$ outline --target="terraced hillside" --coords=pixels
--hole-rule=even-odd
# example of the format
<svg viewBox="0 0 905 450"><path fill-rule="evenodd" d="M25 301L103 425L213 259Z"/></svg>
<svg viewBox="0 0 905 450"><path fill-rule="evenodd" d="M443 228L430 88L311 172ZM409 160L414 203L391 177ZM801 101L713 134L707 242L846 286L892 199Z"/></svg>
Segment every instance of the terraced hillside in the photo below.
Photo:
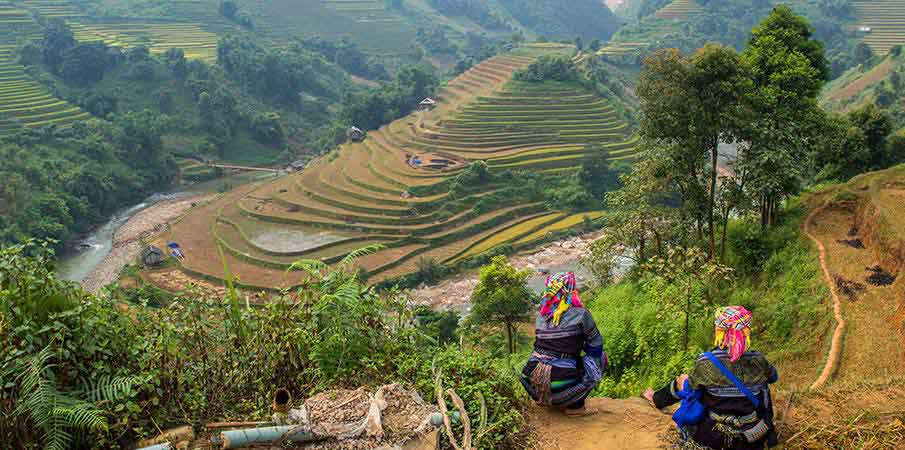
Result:
<svg viewBox="0 0 905 450"><path fill-rule="evenodd" d="M387 8L383 0L250 0L245 3L248 10L255 12L257 30L277 40L286 40L298 36L319 36L325 39L332 40L347 38L372 55L383 56L394 56L411 51L414 45L415 29L401 17Z"/></svg>
<svg viewBox="0 0 905 450"><path fill-rule="evenodd" d="M15 48L17 41L37 39L40 34L40 30L27 11L9 4L0 4L0 137L22 127L40 127L48 125L64 126L91 116L79 108L55 97L25 72L23 66L16 61Z"/></svg>
<svg viewBox="0 0 905 450"><path fill-rule="evenodd" d="M599 144L614 159L632 158L634 140L612 105L576 84L556 83L528 84L509 81L513 71L529 64L534 58L509 54L485 61L447 84L438 97L439 106L432 111L415 113L370 133L364 141L347 144L298 173L233 192L186 217L157 242L178 241L187 254L181 269L190 275L211 279L223 278L223 267L217 247L222 248L228 268L245 285L259 287L287 286L299 280L283 273L293 261L310 257L332 263L354 250L370 244L382 244L387 248L358 261L374 283L416 272L423 259L452 265L504 244L530 246L548 234L582 224L585 215L567 215L530 200L488 205L481 201L506 186L490 185L452 197L449 186L473 161L484 160L492 172L510 169L551 172L577 167L589 143ZM587 218L598 219L602 213L593 213Z"/></svg>
<svg viewBox="0 0 905 450"><path fill-rule="evenodd" d="M861 25L871 29L864 38L864 42L868 44L876 53L887 53L894 45L905 45L905 0L856 0L852 2Z"/></svg>
<svg viewBox="0 0 905 450"><path fill-rule="evenodd" d="M692 16L699 14L703 12L703 8L693 0L675 0L659 10L655 13L656 17L667 19L684 20Z"/></svg>
<svg viewBox="0 0 905 450"><path fill-rule="evenodd" d="M162 53L171 48L183 48L187 57L212 62L216 61L216 45L219 38L217 33L225 31L238 31L237 27L227 22L217 13L216 4L208 1L191 1L175 2L169 7L173 10L172 17L160 19L132 19L128 18L106 19L90 18L73 2L65 0L25 0L20 3L23 8L41 17L63 19L69 24L78 40L83 41L102 41L109 45L127 48L143 45L148 47L153 53Z"/></svg>

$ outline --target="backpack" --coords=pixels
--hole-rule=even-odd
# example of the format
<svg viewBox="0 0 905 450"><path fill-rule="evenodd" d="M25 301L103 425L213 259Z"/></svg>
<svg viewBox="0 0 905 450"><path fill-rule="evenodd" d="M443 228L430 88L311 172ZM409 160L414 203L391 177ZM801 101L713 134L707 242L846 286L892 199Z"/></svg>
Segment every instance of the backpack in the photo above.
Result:
<svg viewBox="0 0 905 450"><path fill-rule="evenodd" d="M679 428L682 428L700 423L704 418L707 412L706 406L700 401L702 393L691 388L688 380L686 380L681 391L675 393L681 399L681 403L679 407L672 416L673 420Z"/></svg>

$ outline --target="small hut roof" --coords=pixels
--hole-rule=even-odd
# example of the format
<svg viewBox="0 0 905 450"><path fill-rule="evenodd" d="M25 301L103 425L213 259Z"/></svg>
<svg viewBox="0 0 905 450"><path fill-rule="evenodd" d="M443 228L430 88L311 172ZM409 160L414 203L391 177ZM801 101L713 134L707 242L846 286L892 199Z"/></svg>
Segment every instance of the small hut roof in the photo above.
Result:
<svg viewBox="0 0 905 450"><path fill-rule="evenodd" d="M437 103L435 100L429 97L428 97L423 100L422 100L420 104L423 105L432 105Z"/></svg>
<svg viewBox="0 0 905 450"><path fill-rule="evenodd" d="M349 128L350 133L351 132L354 132L363 133L363 132L360 128L353 126Z"/></svg>

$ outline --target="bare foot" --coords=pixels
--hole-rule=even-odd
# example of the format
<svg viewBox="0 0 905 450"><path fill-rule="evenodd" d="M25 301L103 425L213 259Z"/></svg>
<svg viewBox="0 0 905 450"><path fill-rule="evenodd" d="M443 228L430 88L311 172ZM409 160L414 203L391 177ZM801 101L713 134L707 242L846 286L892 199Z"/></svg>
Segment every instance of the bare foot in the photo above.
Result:
<svg viewBox="0 0 905 450"><path fill-rule="evenodd" d="M564 414L569 417L584 417L594 415L598 413L599 411L595 409L589 409L585 407L574 409L567 409L569 408L563 410Z"/></svg>

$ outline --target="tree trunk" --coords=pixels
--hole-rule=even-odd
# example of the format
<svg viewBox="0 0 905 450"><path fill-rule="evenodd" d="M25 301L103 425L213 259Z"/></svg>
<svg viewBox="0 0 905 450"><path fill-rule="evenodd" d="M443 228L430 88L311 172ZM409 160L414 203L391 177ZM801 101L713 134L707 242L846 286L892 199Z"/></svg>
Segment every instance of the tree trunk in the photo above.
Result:
<svg viewBox="0 0 905 450"><path fill-rule="evenodd" d="M506 327L508 346L509 354L513 354L515 352L513 339L512 324L508 323L504 326Z"/></svg>
<svg viewBox="0 0 905 450"><path fill-rule="evenodd" d="M731 208L727 208L723 216L722 225L722 232L720 246L720 262L725 262L726 241L727 237L727 232L729 216L731 212Z"/></svg>
<svg viewBox="0 0 905 450"><path fill-rule="evenodd" d="M711 174L709 199L708 200L707 214L709 238L709 259L713 260L715 253L715 230L714 209L717 185L718 151L718 139L714 138L713 142L710 144L711 148Z"/></svg>

